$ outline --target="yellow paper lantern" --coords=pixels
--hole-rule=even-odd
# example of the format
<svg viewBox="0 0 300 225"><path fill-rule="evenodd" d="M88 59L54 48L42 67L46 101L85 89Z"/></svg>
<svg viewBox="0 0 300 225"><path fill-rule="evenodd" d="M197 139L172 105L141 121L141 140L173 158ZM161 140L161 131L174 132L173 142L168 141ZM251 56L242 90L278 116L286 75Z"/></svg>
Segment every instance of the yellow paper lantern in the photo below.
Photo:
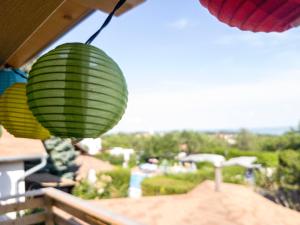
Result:
<svg viewBox="0 0 300 225"><path fill-rule="evenodd" d="M22 83L16 83L5 91L3 95L0 96L0 123L12 134L16 137L25 138L35 139L39 139L44 140L50 137L49 131L44 128L36 119L33 115L29 108L27 104L26 88L26 84Z"/></svg>

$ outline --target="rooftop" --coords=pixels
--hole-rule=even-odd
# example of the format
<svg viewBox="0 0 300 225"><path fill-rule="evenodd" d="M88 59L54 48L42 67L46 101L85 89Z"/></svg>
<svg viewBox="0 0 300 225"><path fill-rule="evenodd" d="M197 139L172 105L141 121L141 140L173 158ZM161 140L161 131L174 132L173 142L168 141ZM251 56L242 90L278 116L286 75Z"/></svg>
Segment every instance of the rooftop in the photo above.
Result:
<svg viewBox="0 0 300 225"><path fill-rule="evenodd" d="M115 199L91 201L91 205L98 207L103 207L121 215L125 215L129 218L143 224L160 225L184 224L189 225L195 224L200 225L254 225L300 225L300 213L278 205L253 192L250 188L243 186L231 184L222 184L222 192L215 192L213 182L209 181L205 181L188 194L168 196L144 197L137 199Z"/></svg>
<svg viewBox="0 0 300 225"><path fill-rule="evenodd" d="M115 168L111 164L105 161L100 160L94 157L86 155L79 155L76 159L76 163L79 167L80 166L78 171L77 172L76 180L80 180L87 177L89 172L89 170L94 170L97 172L101 172L113 170Z"/></svg>
<svg viewBox="0 0 300 225"><path fill-rule="evenodd" d="M2 130L2 135L0 138L0 162L9 161L19 161L24 160L35 159L43 157L47 155L47 154L41 141L39 140L28 139L22 138L16 138L12 135L7 132L3 127Z"/></svg>

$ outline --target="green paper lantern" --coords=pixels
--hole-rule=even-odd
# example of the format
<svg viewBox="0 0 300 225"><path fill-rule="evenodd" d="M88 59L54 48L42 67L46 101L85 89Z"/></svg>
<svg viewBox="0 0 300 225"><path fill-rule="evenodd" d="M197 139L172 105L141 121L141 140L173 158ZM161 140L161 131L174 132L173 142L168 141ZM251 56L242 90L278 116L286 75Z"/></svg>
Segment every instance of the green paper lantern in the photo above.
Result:
<svg viewBox="0 0 300 225"><path fill-rule="evenodd" d="M41 57L37 61L33 66L29 74L29 78L27 88L28 103L31 110L40 123L54 135L62 137L73 137L78 138L97 137L109 130L119 122L125 111L127 104L127 95L128 95L126 82L121 70L115 62L101 50L93 46L79 43L68 43L59 46Z"/></svg>
<svg viewBox="0 0 300 225"><path fill-rule="evenodd" d="M36 119L33 115L29 108L27 104L26 88L26 84L22 83L15 83L14 85L5 90L5 92L0 97L0 122L8 132L17 137L23 138L38 139L44 140L50 137L49 131L42 127L40 123Z"/></svg>

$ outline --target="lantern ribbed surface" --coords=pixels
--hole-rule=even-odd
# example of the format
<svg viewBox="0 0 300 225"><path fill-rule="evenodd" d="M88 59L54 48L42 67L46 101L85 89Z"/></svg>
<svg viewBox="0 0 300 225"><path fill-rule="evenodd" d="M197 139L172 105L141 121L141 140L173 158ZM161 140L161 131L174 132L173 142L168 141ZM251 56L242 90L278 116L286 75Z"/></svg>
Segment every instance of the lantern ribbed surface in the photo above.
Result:
<svg viewBox="0 0 300 225"><path fill-rule="evenodd" d="M208 9L209 12L216 17L222 22L226 23L230 26L240 28L238 29L256 32L281 32L285 31L289 29L300 25L300 0L200 0L201 4Z"/></svg>
<svg viewBox="0 0 300 225"><path fill-rule="evenodd" d="M39 139L44 140L50 137L50 133L44 128L40 124L33 115L29 108L27 104L26 88L26 84L22 83L16 83L9 88L7 88L3 95L0 96L0 122L8 131L10 133L16 137L25 138L35 139Z"/></svg>
<svg viewBox="0 0 300 225"><path fill-rule="evenodd" d="M78 138L97 137L106 132L119 122L125 111L127 104L127 87L125 79L121 70L115 62L101 50L93 46L79 43L68 43L59 46L41 57L38 60L33 66L29 78L27 88L28 104L33 113L40 123L54 135L62 137L74 137Z"/></svg>

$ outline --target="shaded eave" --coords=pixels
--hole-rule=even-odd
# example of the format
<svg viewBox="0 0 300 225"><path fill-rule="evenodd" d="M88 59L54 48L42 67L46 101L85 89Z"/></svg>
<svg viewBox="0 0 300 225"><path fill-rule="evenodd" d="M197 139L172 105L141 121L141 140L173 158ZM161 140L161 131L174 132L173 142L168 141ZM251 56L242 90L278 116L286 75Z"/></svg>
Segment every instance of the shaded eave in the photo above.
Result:
<svg viewBox="0 0 300 225"><path fill-rule="evenodd" d="M27 139L23 138L17 138L10 134L3 128L1 139L0 137L0 163L22 161L30 160L39 159L47 157L47 154L43 144L40 140Z"/></svg>
<svg viewBox="0 0 300 225"><path fill-rule="evenodd" d="M9 65L7 66L19 67L34 57L40 52L97 9L107 13L111 11L117 2L119 0L32 0L28 1L12 0L0 0L0 28L1 32L0 39L0 66ZM128 11L134 7L145 1L146 0L127 0L124 6L117 11L116 15L118 16Z"/></svg>

